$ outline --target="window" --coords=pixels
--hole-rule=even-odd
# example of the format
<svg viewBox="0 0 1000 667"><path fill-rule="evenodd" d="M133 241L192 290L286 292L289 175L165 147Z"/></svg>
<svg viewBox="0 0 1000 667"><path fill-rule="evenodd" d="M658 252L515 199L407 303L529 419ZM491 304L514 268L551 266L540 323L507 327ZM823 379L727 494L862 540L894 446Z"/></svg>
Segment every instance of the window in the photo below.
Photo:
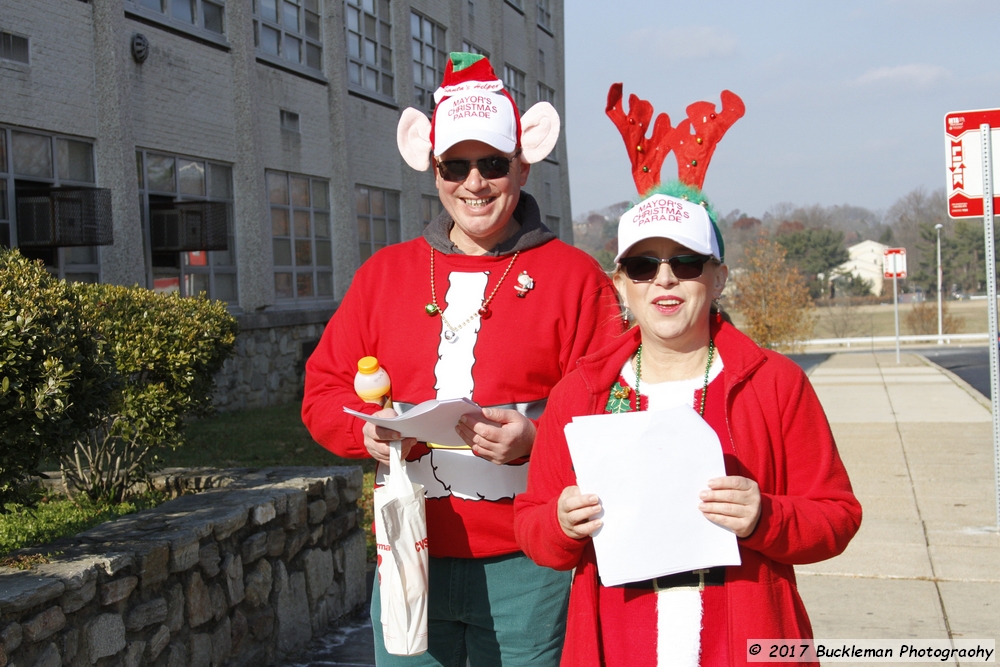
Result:
<svg viewBox="0 0 1000 667"><path fill-rule="evenodd" d="M279 171L267 171L267 182L271 219L275 293L279 301L298 301L329 298L333 297L333 271L329 192L329 181Z"/></svg>
<svg viewBox="0 0 1000 667"><path fill-rule="evenodd" d="M281 129L297 133L300 133L300 123L299 114L285 110L280 110L280 123Z"/></svg>
<svg viewBox="0 0 1000 667"><path fill-rule="evenodd" d="M521 71L509 65L505 65L504 70L504 82L505 86L515 102L519 110L524 110L526 102L525 95L525 74Z"/></svg>
<svg viewBox="0 0 1000 667"><path fill-rule="evenodd" d="M423 224L425 227L435 218L439 215L443 208L440 198L436 195L422 195L421 204L421 216Z"/></svg>
<svg viewBox="0 0 1000 667"><path fill-rule="evenodd" d="M82 187L92 191L95 186L93 145L88 140L17 130L0 126L0 247L19 247L17 223L19 199L26 214L31 211L32 200L56 188ZM42 260L49 272L60 278L78 282L97 282L100 273L98 248L93 246L57 247L30 244L20 248L21 253L30 258ZM31 231L36 233L47 228L34 227Z"/></svg>
<svg viewBox="0 0 1000 667"><path fill-rule="evenodd" d="M523 0L506 0L507 4L508 4L515 8L519 11L523 13Z"/></svg>
<svg viewBox="0 0 1000 667"><path fill-rule="evenodd" d="M182 297L205 293L210 298L236 304L238 300L236 262L232 218L233 189L232 170L229 165L199 159L140 150L136 155L140 202L150 269L149 281L156 292L178 292Z"/></svg>
<svg viewBox="0 0 1000 667"><path fill-rule="evenodd" d="M390 9L389 0L345 0L345 10L347 41L349 86L356 90L392 101L394 96L394 78L392 72L392 62Z"/></svg>
<svg viewBox="0 0 1000 667"><path fill-rule="evenodd" d="M414 12L411 15L411 32L413 61L414 97L416 106L428 112L433 111L435 105L433 95L443 78L447 56L445 40L445 29L433 21Z"/></svg>
<svg viewBox="0 0 1000 667"><path fill-rule="evenodd" d="M556 216L546 215L545 218L545 224L547 228L558 236L560 235L560 218Z"/></svg>
<svg viewBox="0 0 1000 667"><path fill-rule="evenodd" d="M546 70L545 51L542 49L538 49L538 60L537 60L539 76L543 78L546 76Z"/></svg>
<svg viewBox="0 0 1000 667"><path fill-rule="evenodd" d="M463 41L462 46L462 51L473 54L481 55L487 58L489 57L488 52L472 43L468 41Z"/></svg>
<svg viewBox="0 0 1000 667"><path fill-rule="evenodd" d="M556 106L556 93L554 89L540 82L537 85L538 102L544 101ZM552 163L558 163L558 143L553 148L551 152L546 156L545 160Z"/></svg>
<svg viewBox="0 0 1000 667"><path fill-rule="evenodd" d="M400 221L399 193L366 186L357 185L355 189L356 206L361 262L363 262L378 250L386 245L401 242Z"/></svg>
<svg viewBox="0 0 1000 667"><path fill-rule="evenodd" d="M255 45L261 54L279 59L287 63L302 66L318 71L322 71L322 46L320 30L319 0L253 0Z"/></svg>
<svg viewBox="0 0 1000 667"><path fill-rule="evenodd" d="M537 0L537 22L538 26L551 33L552 29L552 20L550 0Z"/></svg>
<svg viewBox="0 0 1000 667"><path fill-rule="evenodd" d="M474 21L475 17L475 5L473 0L467 0L468 17L470 21Z"/></svg>
<svg viewBox="0 0 1000 667"><path fill-rule="evenodd" d="M161 20L169 24L179 24L185 27L195 27L219 35L223 34L225 29L224 20L224 0L126 0L126 5L133 5L141 13L147 15L153 13L161 15Z"/></svg>
<svg viewBox="0 0 1000 667"><path fill-rule="evenodd" d="M545 101L555 106L555 90L552 88L540 82L538 82L537 89L538 101Z"/></svg>
<svg viewBox="0 0 1000 667"><path fill-rule="evenodd" d="M29 61L29 43L28 38L0 30L0 59L8 60L27 64Z"/></svg>

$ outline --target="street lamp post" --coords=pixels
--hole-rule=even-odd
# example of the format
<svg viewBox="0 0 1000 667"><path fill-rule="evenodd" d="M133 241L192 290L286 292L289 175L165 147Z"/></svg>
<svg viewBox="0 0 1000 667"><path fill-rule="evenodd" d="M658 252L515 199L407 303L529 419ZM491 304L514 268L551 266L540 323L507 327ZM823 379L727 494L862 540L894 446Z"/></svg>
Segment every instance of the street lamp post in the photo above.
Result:
<svg viewBox="0 0 1000 667"><path fill-rule="evenodd" d="M941 231L944 225L939 223L935 225L937 234L937 289L938 323L938 345L943 344L943 319L942 296L942 276L941 253Z"/></svg>

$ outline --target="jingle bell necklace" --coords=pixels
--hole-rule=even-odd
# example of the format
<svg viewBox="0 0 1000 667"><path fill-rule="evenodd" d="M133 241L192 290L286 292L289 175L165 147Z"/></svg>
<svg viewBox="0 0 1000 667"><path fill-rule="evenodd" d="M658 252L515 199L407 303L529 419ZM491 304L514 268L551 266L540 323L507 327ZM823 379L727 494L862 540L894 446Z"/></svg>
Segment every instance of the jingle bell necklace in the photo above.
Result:
<svg viewBox="0 0 1000 667"><path fill-rule="evenodd" d="M500 279L488 297L482 303L480 308L459 325L453 326L446 318L443 311L437 304L434 275L434 264L435 252L433 247L431 248L430 263L431 291L432 301L425 305L425 313L430 316L440 315L447 329L444 333L445 341L454 342L458 339L458 331L470 323L477 317L488 319L492 313L489 306L514 264L520 252L515 252Z"/></svg>
<svg viewBox="0 0 1000 667"><path fill-rule="evenodd" d="M706 365L699 409L699 415L704 418L705 402L709 380L709 375L714 357L715 347L714 340L710 338L708 353L708 357ZM640 404L641 396L640 392L641 372L641 365L642 345L640 344L637 350L636 357L636 383L635 387L636 407L637 412L640 408Z"/></svg>

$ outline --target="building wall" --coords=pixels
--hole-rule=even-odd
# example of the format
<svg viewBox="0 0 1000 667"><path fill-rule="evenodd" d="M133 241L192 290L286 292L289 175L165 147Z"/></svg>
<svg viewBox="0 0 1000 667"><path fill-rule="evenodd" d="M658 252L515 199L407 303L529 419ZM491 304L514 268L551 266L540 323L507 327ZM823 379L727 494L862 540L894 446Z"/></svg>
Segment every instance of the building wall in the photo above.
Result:
<svg viewBox="0 0 1000 667"><path fill-rule="evenodd" d="M140 65L127 58L132 95L130 113L136 146L144 148L233 163L236 159L234 138L237 130L233 104L232 73L233 65L231 52L212 45L207 45L157 27L126 19L124 39L135 33L142 33L148 38L150 45L149 58Z"/></svg>
<svg viewBox="0 0 1000 667"><path fill-rule="evenodd" d="M834 271L840 271L846 273L853 273L864 279L872 281L872 293L877 296L882 296L884 286L883 255L888 246L869 240L848 248L850 259L837 267Z"/></svg>
<svg viewBox="0 0 1000 667"><path fill-rule="evenodd" d="M538 101L539 81L555 90L555 106L564 117L563 1L551 1L552 20L548 28L539 27L536 0L391 0L393 99L379 98L349 87L344 0L321 0L321 70L285 64L255 47L253 5L247 0L225 0L225 33L220 35L142 10L133 0L0 0L0 29L30 38L29 64L0 59L0 132L29 128L54 135L82 138L93 145L96 185L112 192L115 244L99 248L98 280L152 287L149 198L139 196L136 150L220 163L232 170L231 210L238 292L231 311L254 325L243 334L248 342L220 380L229 393L218 400L225 408L252 407L288 400L297 394L303 358L347 289L360 262L354 188L360 185L392 191L400 196L402 241L422 234L422 195L436 195L432 172L414 172L400 158L394 134L401 110L414 104L410 16L414 10L445 28L445 51L460 50L466 40L487 51L500 78L507 63L524 72L525 110ZM329 184L333 269L333 294L282 301L275 288L271 209L264 175L271 170L323 179ZM543 215L565 241L573 241L565 139L562 135L551 158L533 166L525 190L537 198ZM253 360L259 339L283 341L281 352L268 356L265 389L247 368L263 369L264 361ZM273 315L274 337L258 315L300 312L308 324L288 324L288 317ZM132 55L133 38L140 34L148 40L148 58L140 63ZM281 110L298 114L299 132L281 129ZM13 193L18 178L0 166L0 175ZM14 219L14 197L8 197L7 219Z"/></svg>
<svg viewBox="0 0 1000 667"><path fill-rule="evenodd" d="M19 126L93 138L96 134L96 100L94 96L94 40L91 8L86 3L57 0L3 0L0 4L0 30L31 37L30 64L26 65L9 60L0 60L0 122Z"/></svg>

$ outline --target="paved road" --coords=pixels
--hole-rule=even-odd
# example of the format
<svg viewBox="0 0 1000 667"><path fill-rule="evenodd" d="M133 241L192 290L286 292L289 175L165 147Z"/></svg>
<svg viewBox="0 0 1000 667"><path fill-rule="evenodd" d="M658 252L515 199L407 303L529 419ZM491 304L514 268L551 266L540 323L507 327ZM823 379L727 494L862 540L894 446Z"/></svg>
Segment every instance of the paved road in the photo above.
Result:
<svg viewBox="0 0 1000 667"><path fill-rule="evenodd" d="M919 354L959 376L988 399L990 398L989 351L987 347L945 347L941 349L930 349L926 347L905 349L901 351ZM790 354L788 356L808 373L811 369L827 360L832 355L823 353ZM870 353L860 351L858 353Z"/></svg>
<svg viewBox="0 0 1000 667"><path fill-rule="evenodd" d="M988 347L984 346L980 348L947 348L939 350L928 350L924 348L920 350L913 350L937 364L953 372L967 382L988 399L991 398L989 371L989 352Z"/></svg>

